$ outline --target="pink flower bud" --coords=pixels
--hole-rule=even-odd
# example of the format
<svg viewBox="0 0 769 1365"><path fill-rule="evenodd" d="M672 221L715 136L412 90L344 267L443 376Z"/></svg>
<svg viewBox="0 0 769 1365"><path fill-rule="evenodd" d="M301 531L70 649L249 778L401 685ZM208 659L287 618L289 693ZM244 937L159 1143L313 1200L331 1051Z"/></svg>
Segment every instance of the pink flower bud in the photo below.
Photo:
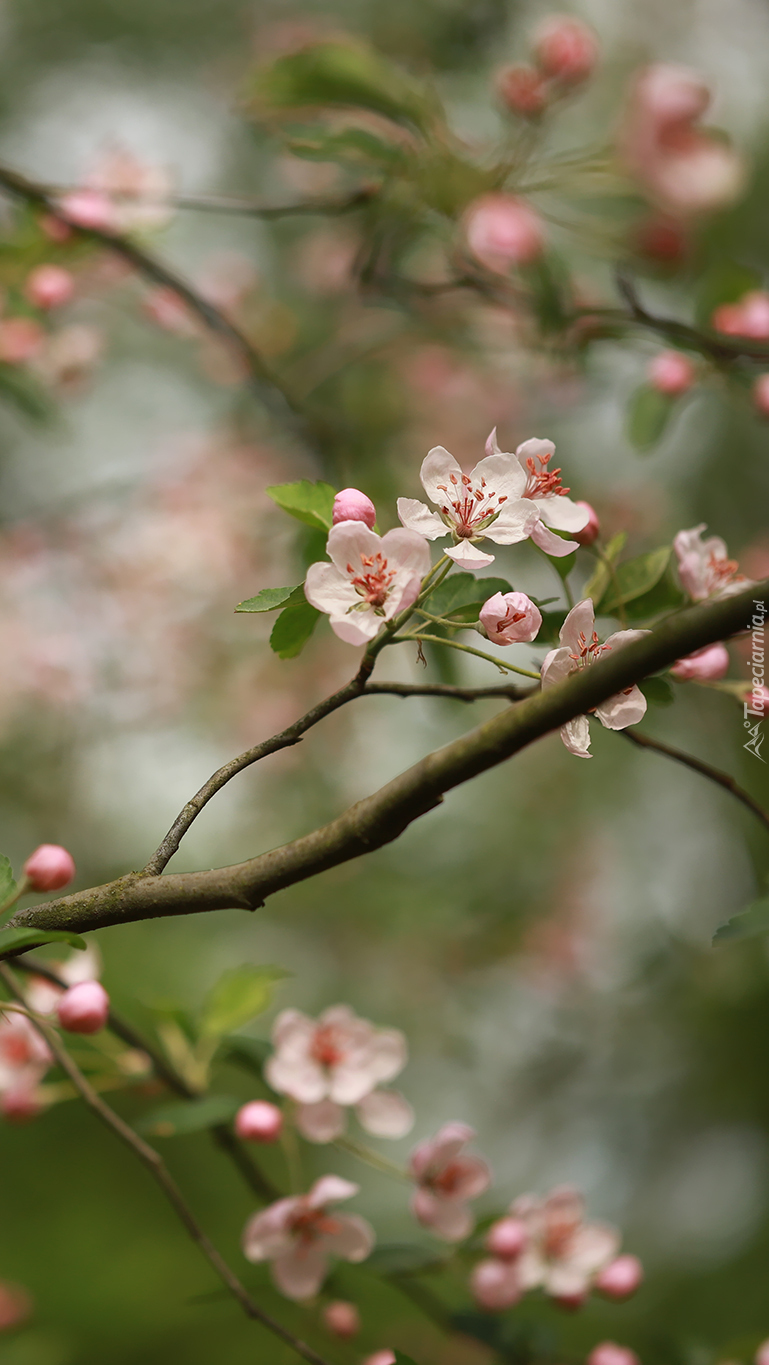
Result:
<svg viewBox="0 0 769 1365"><path fill-rule="evenodd" d="M741 335L758 340L769 340L769 294L762 291L751 291L745 295L738 306L740 311L740 317Z"/></svg>
<svg viewBox="0 0 769 1365"><path fill-rule="evenodd" d="M283 1124L283 1116L281 1110L271 1102L257 1100L244 1105L238 1112L235 1119L235 1129L237 1136L244 1140L262 1143L271 1143L279 1138Z"/></svg>
<svg viewBox="0 0 769 1365"><path fill-rule="evenodd" d="M713 681L723 678L728 670L730 661L728 651L723 643L715 643L677 661L671 668L671 673L680 681Z"/></svg>
<svg viewBox="0 0 769 1365"><path fill-rule="evenodd" d="M353 488L347 488L340 491L335 497L333 506L332 521L334 525L347 521L362 521L370 530L374 527L376 520L376 510L372 501L362 492Z"/></svg>
<svg viewBox="0 0 769 1365"><path fill-rule="evenodd" d="M754 1359L754 1365L769 1365L769 1338L758 1346Z"/></svg>
<svg viewBox="0 0 769 1365"><path fill-rule="evenodd" d="M533 67L521 64L504 67L497 74L495 82L496 93L504 106L513 113L526 117L536 117L545 109L548 99L547 85L541 73Z"/></svg>
<svg viewBox="0 0 769 1365"><path fill-rule="evenodd" d="M507 645L519 642L530 642L535 638L542 624L542 617L538 607L522 592L510 592L504 594L498 593L488 599L481 609L480 619L490 641L499 645Z"/></svg>
<svg viewBox="0 0 769 1365"><path fill-rule="evenodd" d="M48 237L50 241L60 244L70 239L73 234L72 229L60 219L51 214L44 214L40 219L39 226L44 235Z"/></svg>
<svg viewBox="0 0 769 1365"><path fill-rule="evenodd" d="M553 1302L562 1309L570 1311L575 1311L582 1307L588 1296L587 1290L581 1291L575 1291L569 1293L555 1294L551 1295Z"/></svg>
<svg viewBox="0 0 769 1365"><path fill-rule="evenodd" d="M117 226L117 214L109 197L98 190L83 188L64 195L60 201L60 209L74 223L84 228L105 231L115 230Z"/></svg>
<svg viewBox="0 0 769 1365"><path fill-rule="evenodd" d="M682 352L672 349L661 352L653 358L648 367L648 377L650 385L659 392L666 395L677 396L686 392L694 382L696 373L694 365L690 358Z"/></svg>
<svg viewBox="0 0 769 1365"><path fill-rule="evenodd" d="M56 845L44 844L38 847L25 862L23 869L30 890L37 892L46 892L60 889L67 885L75 876L75 865L72 856L65 848Z"/></svg>
<svg viewBox="0 0 769 1365"><path fill-rule="evenodd" d="M576 84L590 76L599 58L599 45L595 33L578 19L563 14L549 16L535 32L534 49L536 60L546 75L565 84Z"/></svg>
<svg viewBox="0 0 769 1365"><path fill-rule="evenodd" d="M360 1315L356 1306L352 1303L342 1300L329 1302L323 1310L323 1320L325 1325L332 1334L343 1339L353 1338L359 1332L361 1325Z"/></svg>
<svg viewBox="0 0 769 1365"><path fill-rule="evenodd" d="M485 1240L486 1249L494 1256L504 1260L516 1258L524 1248L528 1239L527 1225L520 1219L512 1217L504 1217L496 1222L490 1227Z"/></svg>
<svg viewBox="0 0 769 1365"><path fill-rule="evenodd" d="M488 1311L502 1311L516 1304L523 1293L514 1264L497 1259L489 1259L479 1263L472 1272L470 1283L471 1291L479 1307Z"/></svg>
<svg viewBox="0 0 769 1365"><path fill-rule="evenodd" d="M684 225L675 219L659 214L649 218L639 225L634 234L636 249L643 255L654 261L667 265L674 265L680 263L687 257L689 250L689 239Z"/></svg>
<svg viewBox="0 0 769 1365"><path fill-rule="evenodd" d="M0 361L10 364L23 364L32 359L40 350L43 344L45 335L38 322L31 318L23 317L12 317L0 322Z"/></svg>
<svg viewBox="0 0 769 1365"><path fill-rule="evenodd" d="M591 545L597 538L600 533L600 522L596 512L590 504L584 501L577 501L575 505L589 513L589 518L586 524L580 531L570 532L571 537L584 547Z"/></svg>
<svg viewBox="0 0 769 1365"><path fill-rule="evenodd" d="M754 405L758 413L763 417L769 417L769 372L765 372L757 377L753 386L752 393Z"/></svg>
<svg viewBox="0 0 769 1365"><path fill-rule="evenodd" d="M38 307L46 310L62 306L70 300L74 292L75 282L71 272L55 264L44 264L32 270L25 283L25 292L28 299Z"/></svg>
<svg viewBox="0 0 769 1365"><path fill-rule="evenodd" d="M12 1330L26 1322L32 1314L32 1301L28 1293L21 1286L10 1283L0 1282L0 1332Z"/></svg>
<svg viewBox="0 0 769 1365"><path fill-rule="evenodd" d="M617 1258L598 1273L595 1282L595 1288L610 1299L622 1300L634 1294L642 1282L644 1274L640 1260L634 1255L626 1254Z"/></svg>
<svg viewBox="0 0 769 1365"><path fill-rule="evenodd" d="M7 1089L0 1097L0 1112L7 1123L20 1124L30 1121L38 1116L42 1110L42 1106L36 1097L34 1088L27 1085L20 1085L14 1088Z"/></svg>
<svg viewBox="0 0 769 1365"><path fill-rule="evenodd" d="M587 1365L640 1365L639 1357L630 1349L607 1340L595 1346L587 1358Z"/></svg>
<svg viewBox="0 0 769 1365"><path fill-rule="evenodd" d="M56 1006L56 1012L61 1027L70 1032L85 1034L92 1034L100 1031L107 1023L109 1012L109 995L98 981L89 981L80 983L66 990L60 998Z"/></svg>
<svg viewBox="0 0 769 1365"><path fill-rule="evenodd" d="M467 244L470 251L483 265L496 272L507 273L510 267L531 263L543 253L545 240L543 224L537 213L526 201L506 193L482 195L470 205L465 216L464 225Z"/></svg>
<svg viewBox="0 0 769 1365"><path fill-rule="evenodd" d="M363 1360L362 1365L396 1365L396 1358L394 1352L388 1349L383 1349L369 1355Z"/></svg>

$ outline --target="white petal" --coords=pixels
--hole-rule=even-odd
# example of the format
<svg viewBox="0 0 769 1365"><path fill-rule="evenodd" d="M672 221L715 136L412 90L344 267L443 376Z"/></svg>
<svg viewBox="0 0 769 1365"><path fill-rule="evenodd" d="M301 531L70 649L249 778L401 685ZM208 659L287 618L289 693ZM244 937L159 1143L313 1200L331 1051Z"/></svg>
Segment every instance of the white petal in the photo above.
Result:
<svg viewBox="0 0 769 1365"><path fill-rule="evenodd" d="M448 529L438 513L432 511L423 503L418 500L409 498L398 498L397 503L398 516L403 526L407 529L431 540L435 539L448 533Z"/></svg>
<svg viewBox="0 0 769 1365"><path fill-rule="evenodd" d="M328 536L326 548L330 559L343 576L348 577L347 565L351 565L357 575L361 567L361 556L375 556L381 549L381 538L361 521L345 521L333 526Z"/></svg>
<svg viewBox="0 0 769 1365"><path fill-rule="evenodd" d="M326 1234L323 1238L323 1248L332 1255L356 1263L362 1261L370 1254L375 1242L375 1236L373 1230L366 1220L355 1214L342 1214L332 1217L337 1229L332 1233Z"/></svg>
<svg viewBox="0 0 769 1365"><path fill-rule="evenodd" d="M562 539L547 528L542 520L538 519L530 533L531 538L537 546L550 556L557 557L564 557L571 553L578 548L577 542Z"/></svg>
<svg viewBox="0 0 769 1365"><path fill-rule="evenodd" d="M342 617L334 616L330 618L331 628L338 637L347 643L354 645L363 645L376 636L383 623L383 618L377 615L370 606Z"/></svg>
<svg viewBox="0 0 769 1365"><path fill-rule="evenodd" d="M551 495L550 497L538 498L532 500L539 510L542 517L549 525L557 529L572 532L580 531L586 525L590 517L590 510L584 507L580 507L567 496L561 495Z"/></svg>
<svg viewBox="0 0 769 1365"><path fill-rule="evenodd" d="M620 1237L616 1230L607 1224L599 1223L587 1223L578 1229L571 1240L566 1254L562 1259L562 1264L579 1273L590 1276L601 1269L616 1257L620 1246Z"/></svg>
<svg viewBox="0 0 769 1365"><path fill-rule="evenodd" d="M400 1138L410 1131L414 1123L414 1112L407 1100L397 1092L377 1090L364 1097L356 1107L356 1114L361 1125L366 1131L375 1136L394 1139Z"/></svg>
<svg viewBox="0 0 769 1365"><path fill-rule="evenodd" d="M331 1100L327 1099L314 1104L299 1105L296 1114L296 1122L298 1130L309 1141L320 1144L331 1142L344 1132L347 1123L344 1109Z"/></svg>
<svg viewBox="0 0 769 1365"><path fill-rule="evenodd" d="M431 1229L436 1236L448 1242L454 1242L462 1240L468 1236L474 1227L475 1219L470 1209L463 1203L442 1198L430 1191L423 1189L418 1189L412 1198L412 1210L416 1218L422 1225Z"/></svg>
<svg viewBox="0 0 769 1365"><path fill-rule="evenodd" d="M550 650L545 657L541 666L541 684L543 688L551 686L562 681L572 672L574 665L570 650L564 647Z"/></svg>
<svg viewBox="0 0 769 1365"><path fill-rule="evenodd" d="M336 1175L326 1175L318 1179L313 1185L307 1197L310 1207L317 1208L330 1203L335 1203L352 1197L359 1192L359 1185Z"/></svg>
<svg viewBox="0 0 769 1365"><path fill-rule="evenodd" d="M497 454L501 453L497 438L497 427L493 428L486 441L485 446L485 451L487 455Z"/></svg>
<svg viewBox="0 0 769 1365"><path fill-rule="evenodd" d="M559 729L563 743L569 751L576 756L586 758L593 757L589 752L590 741L589 721L587 716L578 716Z"/></svg>
<svg viewBox="0 0 769 1365"><path fill-rule="evenodd" d="M619 693L599 705L596 709L596 714L604 727L614 730L620 730L637 723L643 718L647 709L647 701L643 694L637 686L632 686L628 691Z"/></svg>
<svg viewBox="0 0 769 1365"><path fill-rule="evenodd" d="M302 1103L315 1103L324 1098L327 1092L327 1083L325 1075L317 1063L308 1058L289 1054L280 1051L267 1060L265 1067L265 1077L271 1088L281 1094L285 1094Z"/></svg>
<svg viewBox="0 0 769 1365"><path fill-rule="evenodd" d="M460 485L463 471L454 457L442 445L431 449L422 464L420 471L420 480L430 500L440 506L445 501L446 495L440 485L444 485L448 488L452 487L452 474L456 485Z"/></svg>
<svg viewBox="0 0 769 1365"><path fill-rule="evenodd" d="M323 562L319 562L310 566L307 572L305 583L305 595L309 603L317 609L332 616L341 616L360 599L347 574L339 571L334 565Z"/></svg>
<svg viewBox="0 0 769 1365"><path fill-rule="evenodd" d="M431 565L430 551L424 536L409 529L396 528L383 535L381 543L381 552L387 560L390 568L396 567L409 570L421 578L429 572Z"/></svg>
<svg viewBox="0 0 769 1365"><path fill-rule="evenodd" d="M254 1215L247 1223L242 1236L242 1246L245 1257L252 1262L259 1262L288 1251L292 1244L292 1236L289 1227L291 1216L300 1209L302 1201L301 1197L289 1197L280 1200Z"/></svg>
<svg viewBox="0 0 769 1365"><path fill-rule="evenodd" d="M274 1260L272 1266L272 1272L276 1285L285 1296L294 1300L302 1300L314 1296L320 1288L328 1268L328 1258L318 1245L306 1246L296 1245L290 1251Z"/></svg>
<svg viewBox="0 0 769 1365"><path fill-rule="evenodd" d="M551 440L539 438L531 438L517 446L515 453L523 468L528 472L526 465L526 460L531 457L539 465L538 456L552 457L556 449L555 445Z"/></svg>
<svg viewBox="0 0 769 1365"><path fill-rule="evenodd" d="M462 540L456 546L446 549L445 554L459 565L471 569L483 567L494 562L494 556L486 554L478 549L467 540Z"/></svg>
<svg viewBox="0 0 769 1365"><path fill-rule="evenodd" d="M538 511L530 500L521 498L504 505L498 518L483 533L498 544L515 544L532 535L539 524Z"/></svg>
<svg viewBox="0 0 769 1365"><path fill-rule="evenodd" d="M604 643L606 648L611 649L615 649L641 638L650 633L650 630L632 629L615 632L609 636Z"/></svg>
<svg viewBox="0 0 769 1365"><path fill-rule="evenodd" d="M473 489L479 486L481 479L485 479L490 494L506 495L510 498L520 499L524 493L527 481L518 461L513 454L499 451L481 459L471 472L470 477Z"/></svg>
<svg viewBox="0 0 769 1365"><path fill-rule="evenodd" d="M577 603L569 612L560 631L559 636L562 645L566 647L573 653L578 653L580 646L580 637L584 636L585 640L589 642L593 634L595 623L594 607L591 598L586 598Z"/></svg>

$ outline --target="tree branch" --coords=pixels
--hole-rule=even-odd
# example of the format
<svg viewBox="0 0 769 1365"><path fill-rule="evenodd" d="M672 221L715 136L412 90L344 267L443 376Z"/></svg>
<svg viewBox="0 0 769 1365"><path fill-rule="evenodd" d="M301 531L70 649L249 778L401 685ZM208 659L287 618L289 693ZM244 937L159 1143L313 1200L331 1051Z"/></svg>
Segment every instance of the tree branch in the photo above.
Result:
<svg viewBox="0 0 769 1365"><path fill-rule="evenodd" d="M769 596L769 579L734 596L701 604L670 617L642 638L608 654L553 687L535 693L423 759L322 828L274 850L231 867L162 876L132 872L108 884L17 911L10 926L83 932L110 924L226 908L255 909L275 892L394 841L412 822L440 804L446 792L501 763L525 747L635 683L695 651L750 627L754 601Z"/></svg>
<svg viewBox="0 0 769 1365"><path fill-rule="evenodd" d="M370 202L379 192L379 184L367 183L343 198L318 198L286 204L270 205L233 196L213 195L150 195L109 193L109 199L120 203L149 205L172 209L234 214L269 220L288 216L319 215L336 216L346 214ZM41 185L39 187L54 200L78 190L78 186Z"/></svg>
<svg viewBox="0 0 769 1365"><path fill-rule="evenodd" d="M691 755L636 731L626 730L621 732L624 738L633 743L638 747L657 752L686 766L704 776L727 791L755 815L769 833L769 814L754 799L750 794L740 787L732 776Z"/></svg>
<svg viewBox="0 0 769 1365"><path fill-rule="evenodd" d="M627 304L632 320L672 341L676 341L717 361L726 363L743 357L769 363L769 345L756 343L747 338L732 337L709 330L698 329L677 320L660 317L649 312L641 303L633 281L625 271L619 269L616 274L617 289Z"/></svg>
<svg viewBox="0 0 769 1365"><path fill-rule="evenodd" d="M409 684L392 682L368 683L360 695L392 695L404 698L420 696L431 697L443 697L462 701L468 703L483 699L506 699L512 702L521 700L530 694L532 689L509 684L486 687L464 687L446 684Z"/></svg>

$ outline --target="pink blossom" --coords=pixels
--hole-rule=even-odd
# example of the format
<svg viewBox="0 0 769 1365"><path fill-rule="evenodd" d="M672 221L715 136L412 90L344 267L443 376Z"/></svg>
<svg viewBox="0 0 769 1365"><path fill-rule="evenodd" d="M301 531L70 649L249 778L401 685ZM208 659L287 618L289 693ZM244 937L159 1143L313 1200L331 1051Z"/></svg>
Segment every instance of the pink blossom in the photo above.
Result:
<svg viewBox="0 0 769 1365"><path fill-rule="evenodd" d="M85 1034L97 1033L107 1025L109 1014L109 996L98 981L82 982L67 989L57 1002L56 1011L61 1027L70 1032Z"/></svg>
<svg viewBox="0 0 769 1365"><path fill-rule="evenodd" d="M307 1194L282 1199L256 1214L247 1224L243 1236L243 1252L251 1262L271 1261L273 1280L281 1292L289 1298L299 1300L311 1297L318 1292L327 1273L331 1256L358 1263L370 1254L374 1244L374 1234L368 1223L357 1215L331 1213L328 1206L357 1195L359 1186L333 1175L327 1175L318 1179Z"/></svg>
<svg viewBox="0 0 769 1365"><path fill-rule="evenodd" d="M769 1365L769 1338L758 1346L754 1359L754 1365Z"/></svg>
<svg viewBox="0 0 769 1365"><path fill-rule="evenodd" d="M256 1100L241 1107L235 1117L235 1130L238 1137L244 1140L260 1143L271 1143L277 1141L282 1131L283 1117L281 1110L270 1102Z"/></svg>
<svg viewBox="0 0 769 1365"><path fill-rule="evenodd" d="M528 1243L517 1263L521 1284L525 1290L541 1287L549 1295L564 1306L577 1306L584 1300L597 1275L616 1258L620 1240L617 1232L606 1224L584 1221L584 1202L578 1191L569 1186L556 1187L543 1201L531 1195L522 1196L511 1205L511 1214L525 1223L528 1233Z"/></svg>
<svg viewBox="0 0 769 1365"><path fill-rule="evenodd" d="M24 863L23 870L29 891L46 892L60 889L67 885L75 876L75 864L71 855L65 848L55 845L45 844L39 846Z"/></svg>
<svg viewBox="0 0 769 1365"><path fill-rule="evenodd" d="M769 372L764 372L758 376L754 382L752 390L753 403L759 415L765 418L769 417Z"/></svg>
<svg viewBox="0 0 769 1365"><path fill-rule="evenodd" d="M548 93L547 84L541 73L531 66L521 64L504 67L498 72L495 79L495 88L501 102L512 112L525 117L535 117L543 111L548 101Z"/></svg>
<svg viewBox="0 0 769 1365"><path fill-rule="evenodd" d="M336 495L333 506L332 520L334 525L344 521L361 521L373 531L376 520L376 509L373 503L365 494L354 488L345 488Z"/></svg>
<svg viewBox="0 0 769 1365"><path fill-rule="evenodd" d="M671 396L678 396L689 390L695 381L696 371L691 359L681 351L671 349L659 353L651 361L648 370L648 377L651 387L663 394Z"/></svg>
<svg viewBox="0 0 769 1365"><path fill-rule="evenodd" d="M637 228L634 235L637 250L649 258L667 265L673 265L682 262L688 254L689 242L686 227L681 222L662 213L655 213L643 221Z"/></svg>
<svg viewBox="0 0 769 1365"><path fill-rule="evenodd" d="M363 1360L362 1365L396 1365L396 1357L392 1350L385 1348L369 1355Z"/></svg>
<svg viewBox="0 0 769 1365"><path fill-rule="evenodd" d="M172 187L171 177L163 167L140 158L121 145L113 145L105 150L86 177L86 190L103 197L109 206L114 226L120 232L155 230L164 226L171 220L173 210L170 202Z"/></svg>
<svg viewBox="0 0 769 1365"><path fill-rule="evenodd" d="M493 1256L503 1260L514 1259L519 1255L526 1245L528 1240L528 1225L522 1220L508 1215L498 1220L490 1227L485 1239L485 1247Z"/></svg>
<svg viewBox="0 0 769 1365"><path fill-rule="evenodd" d="M360 1314L355 1304L340 1299L327 1304L323 1311L323 1320L325 1325L332 1334L342 1339L348 1339L354 1337L360 1331L361 1323Z"/></svg>
<svg viewBox="0 0 769 1365"><path fill-rule="evenodd" d="M32 1117L40 1109L35 1090L53 1061L48 1046L28 1018L21 1014L9 1011L0 1016L0 1106L5 1116L12 1119Z"/></svg>
<svg viewBox="0 0 769 1365"><path fill-rule="evenodd" d="M624 1300L636 1292L643 1280L643 1267L638 1257L625 1253L608 1264L596 1277L595 1288L610 1299Z"/></svg>
<svg viewBox="0 0 769 1365"><path fill-rule="evenodd" d="M45 334L39 323L32 318L22 317L11 317L0 322L0 361L9 364L22 364L29 361L38 354L45 340Z"/></svg>
<svg viewBox="0 0 769 1365"><path fill-rule="evenodd" d="M609 1341L598 1344L587 1357L587 1365L640 1365L639 1357L630 1349Z"/></svg>
<svg viewBox="0 0 769 1365"><path fill-rule="evenodd" d="M118 230L118 215L108 196L99 190L86 187L71 191L59 200L59 208L69 221L85 229L94 229L98 231L113 232Z"/></svg>
<svg viewBox="0 0 769 1365"><path fill-rule="evenodd" d="M490 641L499 645L507 645L519 642L530 642L535 638L542 624L542 617L538 608L525 593L517 592L509 592L504 594L500 592L489 598L480 610L480 620Z"/></svg>
<svg viewBox="0 0 769 1365"><path fill-rule="evenodd" d="M571 533L579 545L583 547L591 546L600 534L600 522L597 514L591 505L584 501L576 501L574 505L588 514L588 519L584 527Z"/></svg>
<svg viewBox="0 0 769 1365"><path fill-rule="evenodd" d="M542 665L541 680L543 689L558 683L579 669L595 662L603 654L640 638L649 632L641 630L627 630L615 632L601 645L596 632L593 602L588 598L580 602L569 612L559 634L561 646L547 653ZM639 688L633 685L597 706L594 712L605 728L618 730L639 722L646 712L646 700ZM588 716L579 716L560 728L561 737L567 749L576 756L590 758L590 734Z"/></svg>
<svg viewBox="0 0 769 1365"><path fill-rule="evenodd" d="M31 1297L25 1289L18 1285L6 1282L0 1282L0 1332L9 1331L15 1329L27 1321L31 1315L33 1307Z"/></svg>
<svg viewBox="0 0 769 1365"><path fill-rule="evenodd" d="M748 292L738 302L722 304L715 309L712 318L712 325L716 330L725 334L761 340L769 340L769 293L757 290Z"/></svg>
<svg viewBox="0 0 769 1365"><path fill-rule="evenodd" d="M422 1142L412 1152L408 1168L417 1186L411 1201L412 1212L422 1225L431 1229L435 1235L449 1242L461 1241L471 1233L475 1220L466 1202L485 1192L492 1180L488 1164L478 1157L463 1155L463 1149L475 1136L474 1130L462 1122L449 1122L443 1126L433 1138Z"/></svg>
<svg viewBox="0 0 769 1365"><path fill-rule="evenodd" d="M671 668L671 673L680 681L713 681L723 678L728 670L730 661L728 650L723 643L715 643L677 661Z"/></svg>
<svg viewBox="0 0 769 1365"><path fill-rule="evenodd" d="M739 592L751 585L751 581L739 572L738 562L729 558L726 544L721 538L713 536L703 541L702 534L707 526L703 523L696 527L678 532L673 541L681 583L694 602L713 597L722 598Z"/></svg>
<svg viewBox="0 0 769 1365"><path fill-rule="evenodd" d="M25 293L32 303L45 310L59 307L69 302L74 292L75 280L71 272L55 264L43 264L32 270L25 283Z"/></svg>
<svg viewBox="0 0 769 1365"><path fill-rule="evenodd" d="M310 566L305 580L305 595L312 605L329 615L332 629L342 640L354 645L367 644L379 631L383 623L412 605L418 595L422 580L430 569L430 553L424 537L409 530L394 529L381 538L360 521L343 521L332 527L327 542L327 550L332 564L317 563Z"/></svg>
<svg viewBox="0 0 769 1365"><path fill-rule="evenodd" d="M398 1093L377 1089L380 1084L394 1078L406 1065L407 1051L405 1036L396 1029L379 1029L342 1004L327 1009L315 1020L292 1008L279 1013L271 1032L275 1051L265 1066L265 1076L273 1089L298 1101L297 1125L307 1139L321 1143L332 1141L345 1130L345 1107L354 1106L360 1124L376 1136L402 1137L413 1125L413 1112L405 1100Z"/></svg>
<svg viewBox="0 0 769 1365"><path fill-rule="evenodd" d="M28 1006L38 1014L49 1014L53 1012L65 989L83 982L96 980L100 974L102 966L101 954L95 942L89 944L85 950L74 950L64 961L53 961L48 964L65 985L59 986L40 976L31 976L28 981L26 996Z"/></svg>
<svg viewBox="0 0 769 1365"><path fill-rule="evenodd" d="M53 384L70 385L77 384L96 366L104 350L104 335L98 327L82 323L74 323L62 328L49 337L44 351L38 358L37 365L44 378Z"/></svg>
<svg viewBox="0 0 769 1365"><path fill-rule="evenodd" d="M74 235L71 227L53 214L43 214L39 221L40 229L49 240L58 244L68 241Z"/></svg>
<svg viewBox="0 0 769 1365"><path fill-rule="evenodd" d="M595 33L578 19L568 15L557 14L547 17L536 31L534 39L534 51L537 62L546 75L564 84L576 84L585 80L592 74L599 55L599 45Z"/></svg>
<svg viewBox="0 0 769 1365"><path fill-rule="evenodd" d="M685 215L717 209L733 201L741 191L744 180L744 169L740 157L725 141L696 125L709 104L711 96L707 85L698 74L684 67L656 63L640 71L633 85L621 141L624 158L629 170L663 208L675 214Z"/></svg>
<svg viewBox="0 0 769 1365"><path fill-rule="evenodd" d="M484 195L473 201L467 210L464 219L464 229L467 245L472 255L490 270L506 274L511 267L530 264L541 256L545 245L545 234L542 221L534 209L524 200L510 194L499 192Z"/></svg>
<svg viewBox="0 0 769 1365"><path fill-rule="evenodd" d="M488 1311L502 1311L515 1305L522 1296L523 1292L516 1265L508 1261L493 1258L482 1261L474 1267L470 1281L471 1291L479 1307Z"/></svg>
<svg viewBox="0 0 769 1365"><path fill-rule="evenodd" d="M13 1124L22 1124L30 1121L40 1114L42 1107L36 1088L25 1085L19 1085L3 1091L0 1095L0 1112L6 1121Z"/></svg>

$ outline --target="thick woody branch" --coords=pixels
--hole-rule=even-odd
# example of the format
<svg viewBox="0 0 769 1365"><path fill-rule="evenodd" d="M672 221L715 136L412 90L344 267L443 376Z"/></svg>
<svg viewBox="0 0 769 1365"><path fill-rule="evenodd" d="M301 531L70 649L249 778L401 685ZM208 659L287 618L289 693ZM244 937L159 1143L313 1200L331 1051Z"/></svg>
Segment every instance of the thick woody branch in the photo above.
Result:
<svg viewBox="0 0 769 1365"><path fill-rule="evenodd" d="M327 825L288 844L235 866L159 877L133 872L105 885L19 911L12 919L12 926L84 932L110 924L227 908L255 909L277 891L392 842L417 818L438 806L446 792L501 763L530 744L649 675L672 665L678 658L749 628L755 601L769 596L769 579L734 596L696 606L667 619L648 634L544 691L539 691L423 759Z"/></svg>

